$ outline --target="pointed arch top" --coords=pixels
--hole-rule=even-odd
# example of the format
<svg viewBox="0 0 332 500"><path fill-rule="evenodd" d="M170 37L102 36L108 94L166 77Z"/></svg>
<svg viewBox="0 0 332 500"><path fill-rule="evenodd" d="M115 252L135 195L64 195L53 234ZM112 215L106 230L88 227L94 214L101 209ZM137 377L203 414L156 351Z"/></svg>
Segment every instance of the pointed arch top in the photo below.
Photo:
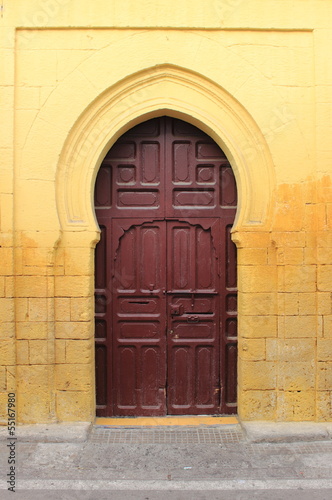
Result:
<svg viewBox="0 0 332 500"><path fill-rule="evenodd" d="M261 131L251 116L237 100L215 83L199 74L170 65L160 65L131 75L105 91L82 113L68 136L60 157L57 175L57 207L62 231L98 231L93 205L94 182L102 159L115 141L127 130L142 121L161 115L168 115L185 120L200 128L214 139L226 154L233 168L237 183L239 204L234 227L238 230L245 229L268 230L271 223L271 208L273 201L275 181L273 165L268 147Z"/></svg>

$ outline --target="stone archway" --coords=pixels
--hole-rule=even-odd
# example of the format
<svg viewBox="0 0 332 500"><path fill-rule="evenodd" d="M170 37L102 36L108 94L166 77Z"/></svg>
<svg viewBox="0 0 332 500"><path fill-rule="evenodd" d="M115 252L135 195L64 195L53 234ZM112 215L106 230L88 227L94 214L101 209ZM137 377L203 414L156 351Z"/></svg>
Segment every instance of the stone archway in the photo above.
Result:
<svg viewBox="0 0 332 500"><path fill-rule="evenodd" d="M237 182L240 204L234 229L256 227L265 228L270 221L269 213L273 202L274 184L274 171L268 147L261 131L249 114L238 102L223 89L200 75L169 65L162 66L134 74L103 93L82 115L68 138L60 158L57 179L57 205L62 231L88 230L96 231L97 227L94 215L92 196L95 178L102 160L106 153L119 136L140 121L165 114L185 120L200 128L214 139L227 155L234 171Z"/></svg>
<svg viewBox="0 0 332 500"><path fill-rule="evenodd" d="M202 76L170 65L163 65L132 75L105 91L81 116L69 135L59 161L57 177L57 205L62 234L62 244L68 251L79 248L81 259L89 267L77 271L77 276L68 276L66 283L67 291L80 285L80 295L90 298L92 304L94 291L92 259L95 245L99 238L99 229L94 215L93 195L95 179L102 160L115 141L127 130L142 121L164 115L182 119L198 127L209 135L223 149L231 164L236 178L239 200L237 214L233 229L233 239L238 242L242 232L265 231L269 230L275 183L273 167L269 151L262 133L250 115L228 92ZM89 404L94 405L94 368L91 360L88 384L90 393ZM90 312L91 328L85 337L93 347L93 307ZM92 406L90 414L95 414Z"/></svg>

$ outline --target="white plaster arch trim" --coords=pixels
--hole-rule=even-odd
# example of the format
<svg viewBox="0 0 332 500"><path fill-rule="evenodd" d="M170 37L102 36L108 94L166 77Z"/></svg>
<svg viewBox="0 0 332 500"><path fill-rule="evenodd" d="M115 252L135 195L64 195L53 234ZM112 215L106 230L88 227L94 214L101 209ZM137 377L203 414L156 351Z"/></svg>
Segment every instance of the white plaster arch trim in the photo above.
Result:
<svg viewBox="0 0 332 500"><path fill-rule="evenodd" d="M239 102L222 88L201 75L172 65L161 65L138 72L119 82L102 93L82 114L70 132L60 156L57 174L57 207L62 231L98 231L93 204L94 183L100 165L106 153L115 141L127 130L138 123L147 119L165 114L183 119L202 129L216 141L227 155L234 171L237 183L239 206L233 230L269 230L271 223L271 208L273 204L275 185L274 169L269 150L263 135L255 121Z"/></svg>

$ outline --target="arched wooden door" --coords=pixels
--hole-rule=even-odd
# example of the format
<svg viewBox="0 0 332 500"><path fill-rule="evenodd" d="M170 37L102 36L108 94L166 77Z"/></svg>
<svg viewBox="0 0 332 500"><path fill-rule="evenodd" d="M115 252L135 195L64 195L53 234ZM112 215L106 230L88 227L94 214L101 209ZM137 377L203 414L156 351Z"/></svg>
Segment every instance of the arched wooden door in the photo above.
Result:
<svg viewBox="0 0 332 500"><path fill-rule="evenodd" d="M161 117L144 122L125 133L108 152L99 170L95 190L95 208L101 231L101 239L96 248L95 273L95 318L97 415L104 416L226 414L236 412L237 308L236 277L236 249L229 236L236 212L236 184L230 164L218 145L202 131L183 121L168 117Z"/></svg>

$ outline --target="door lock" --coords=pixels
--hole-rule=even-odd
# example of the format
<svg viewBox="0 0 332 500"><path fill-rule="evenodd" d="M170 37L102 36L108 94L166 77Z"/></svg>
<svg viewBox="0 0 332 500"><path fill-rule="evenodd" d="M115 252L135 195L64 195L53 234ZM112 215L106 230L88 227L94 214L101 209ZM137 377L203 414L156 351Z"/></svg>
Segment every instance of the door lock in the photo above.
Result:
<svg viewBox="0 0 332 500"><path fill-rule="evenodd" d="M187 322L190 323L198 323L199 321L199 317L196 315L189 315L191 316L187 316Z"/></svg>

